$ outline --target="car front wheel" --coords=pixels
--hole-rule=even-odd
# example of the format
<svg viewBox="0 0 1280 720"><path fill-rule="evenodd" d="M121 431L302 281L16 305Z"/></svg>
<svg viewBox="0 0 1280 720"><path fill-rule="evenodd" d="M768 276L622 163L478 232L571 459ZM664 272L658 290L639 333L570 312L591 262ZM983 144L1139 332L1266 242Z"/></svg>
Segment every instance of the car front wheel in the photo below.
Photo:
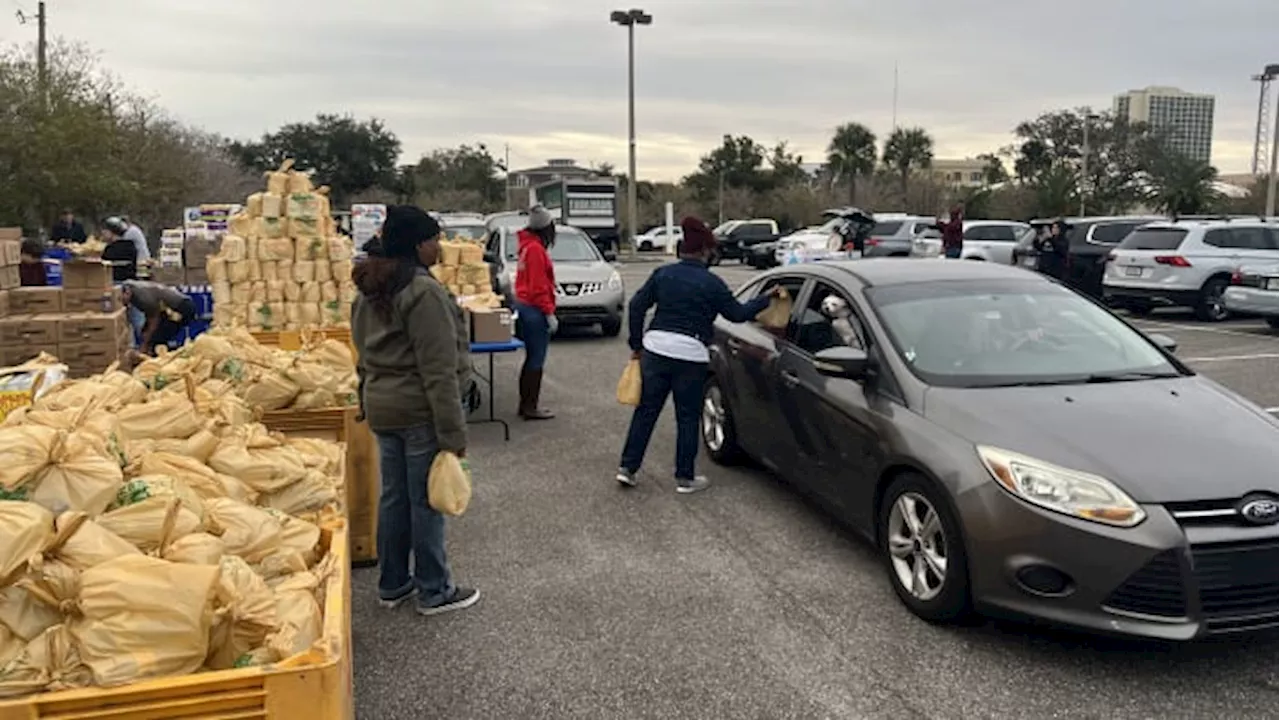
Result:
<svg viewBox="0 0 1280 720"><path fill-rule="evenodd" d="M1219 322L1225 320L1229 314L1223 296L1228 282L1224 279L1219 277L1210 279L1202 288L1195 311L1197 319L1208 322Z"/></svg>
<svg viewBox="0 0 1280 720"><path fill-rule="evenodd" d="M704 388L703 404L700 419L700 434L708 455L716 463L722 465L730 465L742 459L742 451L737 441L734 422L722 389L715 375L709 377Z"/></svg>
<svg viewBox="0 0 1280 720"><path fill-rule="evenodd" d="M948 504L941 498L941 491L924 477L914 473L907 473L896 478L885 492L879 509L878 526L879 545L894 589L900 599L914 614L930 622L948 622L962 619L970 613L967 562L960 527Z"/></svg>

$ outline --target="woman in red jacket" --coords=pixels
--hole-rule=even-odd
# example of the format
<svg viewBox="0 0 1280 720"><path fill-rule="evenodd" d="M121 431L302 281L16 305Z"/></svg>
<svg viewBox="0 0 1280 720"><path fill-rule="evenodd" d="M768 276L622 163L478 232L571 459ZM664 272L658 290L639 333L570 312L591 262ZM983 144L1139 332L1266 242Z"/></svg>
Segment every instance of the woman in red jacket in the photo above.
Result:
<svg viewBox="0 0 1280 720"><path fill-rule="evenodd" d="M527 228L518 232L518 262L515 283L515 302L521 336L525 344L526 354L519 379L519 415L526 420L541 420L555 417L552 412L538 407L544 366L551 336L558 327L555 311L556 285L553 265L546 249L554 243L556 231L554 220L545 208L536 204L530 211Z"/></svg>

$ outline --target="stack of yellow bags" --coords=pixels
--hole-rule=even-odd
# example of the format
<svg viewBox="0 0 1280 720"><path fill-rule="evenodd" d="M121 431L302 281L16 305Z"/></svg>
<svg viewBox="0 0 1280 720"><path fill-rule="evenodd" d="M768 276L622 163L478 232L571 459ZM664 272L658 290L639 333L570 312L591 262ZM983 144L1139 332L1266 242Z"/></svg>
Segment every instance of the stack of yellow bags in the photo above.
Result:
<svg viewBox="0 0 1280 720"><path fill-rule="evenodd" d="M489 265L483 260L483 246L470 242L454 240L446 240L441 243L440 262L431 268L432 276L447 286L454 295L466 298L491 295L493 290Z"/></svg>
<svg viewBox="0 0 1280 720"><path fill-rule="evenodd" d="M292 169L292 161L288 161L278 170L267 173L267 191L249 196L244 210L231 218L219 252L208 259L207 268L214 301L214 326L245 327L251 330L294 330L313 327L341 327L349 325L351 303L357 291L351 277L354 241L335 232L326 187L314 188L308 175Z"/></svg>

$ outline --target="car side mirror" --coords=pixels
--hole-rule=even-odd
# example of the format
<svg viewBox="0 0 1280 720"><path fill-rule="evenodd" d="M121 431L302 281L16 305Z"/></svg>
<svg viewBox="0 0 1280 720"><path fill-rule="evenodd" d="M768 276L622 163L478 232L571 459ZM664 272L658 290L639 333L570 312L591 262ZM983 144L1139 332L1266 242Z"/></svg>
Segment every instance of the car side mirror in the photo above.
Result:
<svg viewBox="0 0 1280 720"><path fill-rule="evenodd" d="M618 257L617 253L612 250L607 250L603 252L603 257L605 261L611 263L617 261Z"/></svg>
<svg viewBox="0 0 1280 720"><path fill-rule="evenodd" d="M846 346L838 346L819 351L814 357L813 363L816 370L824 376L859 381L868 378L869 360L867 353L863 350Z"/></svg>
<svg viewBox="0 0 1280 720"><path fill-rule="evenodd" d="M497 259L496 255L492 252L484 252L483 258L486 263L493 264L497 264Z"/></svg>
<svg viewBox="0 0 1280 720"><path fill-rule="evenodd" d="M1178 342L1172 338L1166 335L1157 333L1147 335L1149 339L1165 351L1171 354L1176 353L1178 348Z"/></svg>

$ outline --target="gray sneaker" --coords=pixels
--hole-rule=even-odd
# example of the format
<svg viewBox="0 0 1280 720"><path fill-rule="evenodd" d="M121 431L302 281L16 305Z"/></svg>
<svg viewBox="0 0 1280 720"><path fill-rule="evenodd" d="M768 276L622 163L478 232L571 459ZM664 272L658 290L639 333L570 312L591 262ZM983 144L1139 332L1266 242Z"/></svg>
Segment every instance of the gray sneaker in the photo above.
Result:
<svg viewBox="0 0 1280 720"><path fill-rule="evenodd" d="M637 472L627 470L624 468L619 468L615 477L618 483L626 487L636 487L637 483Z"/></svg>
<svg viewBox="0 0 1280 720"><path fill-rule="evenodd" d="M394 609L408 600L417 596L417 588L411 583L409 585L390 596L383 596L380 594L378 602L380 607L387 609Z"/></svg>
<svg viewBox="0 0 1280 720"><path fill-rule="evenodd" d="M710 481L706 476L698 475L691 480L677 478L676 493L689 494L700 492L706 489L711 485Z"/></svg>
<svg viewBox="0 0 1280 720"><path fill-rule="evenodd" d="M417 608L418 613L425 616L431 616L468 608L472 606L479 600L480 594L478 589L458 587L450 600L431 606L420 604Z"/></svg>

